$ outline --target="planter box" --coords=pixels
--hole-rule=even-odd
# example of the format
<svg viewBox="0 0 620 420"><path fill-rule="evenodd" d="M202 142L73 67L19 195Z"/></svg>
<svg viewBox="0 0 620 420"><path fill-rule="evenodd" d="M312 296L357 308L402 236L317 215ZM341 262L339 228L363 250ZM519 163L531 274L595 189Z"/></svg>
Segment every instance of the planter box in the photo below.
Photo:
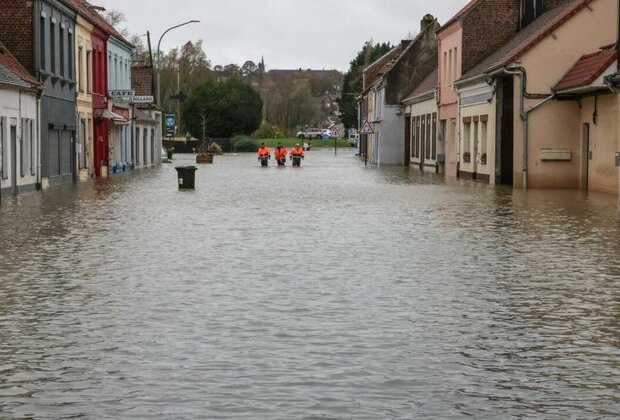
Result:
<svg viewBox="0 0 620 420"><path fill-rule="evenodd" d="M209 153L198 153L196 156L196 163L199 164L212 164L213 162L213 154Z"/></svg>

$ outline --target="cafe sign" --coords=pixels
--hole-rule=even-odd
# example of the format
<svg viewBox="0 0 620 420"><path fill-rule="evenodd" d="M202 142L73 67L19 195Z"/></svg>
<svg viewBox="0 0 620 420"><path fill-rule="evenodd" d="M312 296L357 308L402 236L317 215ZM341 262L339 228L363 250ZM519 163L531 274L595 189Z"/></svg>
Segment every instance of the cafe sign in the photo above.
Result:
<svg viewBox="0 0 620 420"><path fill-rule="evenodd" d="M108 95L112 98L125 99L129 99L134 96L135 96L135 92L132 90L108 90Z"/></svg>

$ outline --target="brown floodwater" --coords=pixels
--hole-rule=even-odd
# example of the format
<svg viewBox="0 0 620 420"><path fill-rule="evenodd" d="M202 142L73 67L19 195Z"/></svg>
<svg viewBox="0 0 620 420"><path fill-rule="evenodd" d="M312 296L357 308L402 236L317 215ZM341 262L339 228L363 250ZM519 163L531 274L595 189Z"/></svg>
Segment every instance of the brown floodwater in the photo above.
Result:
<svg viewBox="0 0 620 420"><path fill-rule="evenodd" d="M260 168L254 155L217 156L213 166L199 166L196 191L178 192L174 165L191 164L189 154L154 169L2 200L0 207L0 418L283 418L441 418L484 417L610 418L620 416L620 218L617 197L573 191L516 191L417 173L414 169L365 167L351 150L309 152L300 169Z"/></svg>

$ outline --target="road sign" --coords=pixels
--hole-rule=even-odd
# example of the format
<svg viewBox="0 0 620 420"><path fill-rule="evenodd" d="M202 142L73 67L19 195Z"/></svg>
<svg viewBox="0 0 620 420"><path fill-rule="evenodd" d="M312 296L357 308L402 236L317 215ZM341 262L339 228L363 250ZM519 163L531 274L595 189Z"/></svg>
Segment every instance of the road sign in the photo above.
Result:
<svg viewBox="0 0 620 420"><path fill-rule="evenodd" d="M130 102L134 104L149 104L154 102L154 97L152 96L134 96L130 98Z"/></svg>
<svg viewBox="0 0 620 420"><path fill-rule="evenodd" d="M176 126L175 128L176 122L175 115L173 114L166 114L165 118L165 122L166 136L170 137L175 135L176 133Z"/></svg>
<svg viewBox="0 0 620 420"><path fill-rule="evenodd" d="M336 130L332 131L332 136L337 139L341 138L340 135L340 133L338 129L334 129Z"/></svg>
<svg viewBox="0 0 620 420"><path fill-rule="evenodd" d="M362 125L358 133L361 134L373 134L375 133L373 128L369 121L366 118L362 124Z"/></svg>

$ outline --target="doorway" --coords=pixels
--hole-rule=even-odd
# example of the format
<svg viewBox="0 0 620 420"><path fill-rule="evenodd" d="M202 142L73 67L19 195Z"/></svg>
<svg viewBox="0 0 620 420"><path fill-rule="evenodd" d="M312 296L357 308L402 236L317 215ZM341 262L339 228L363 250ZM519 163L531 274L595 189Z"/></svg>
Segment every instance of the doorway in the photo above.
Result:
<svg viewBox="0 0 620 420"><path fill-rule="evenodd" d="M411 144L411 118L408 113L405 117L405 136L404 141L405 149L405 153L404 166L410 166Z"/></svg>
<svg viewBox="0 0 620 420"><path fill-rule="evenodd" d="M496 160L497 164L496 171L496 184L513 185L514 181L514 81L513 77L506 77L498 80L498 102L497 106L498 116L498 120L496 150Z"/></svg>
<svg viewBox="0 0 620 420"><path fill-rule="evenodd" d="M11 178L11 185L10 189L12 195L18 195L17 174L17 125L10 125L10 156Z"/></svg>

